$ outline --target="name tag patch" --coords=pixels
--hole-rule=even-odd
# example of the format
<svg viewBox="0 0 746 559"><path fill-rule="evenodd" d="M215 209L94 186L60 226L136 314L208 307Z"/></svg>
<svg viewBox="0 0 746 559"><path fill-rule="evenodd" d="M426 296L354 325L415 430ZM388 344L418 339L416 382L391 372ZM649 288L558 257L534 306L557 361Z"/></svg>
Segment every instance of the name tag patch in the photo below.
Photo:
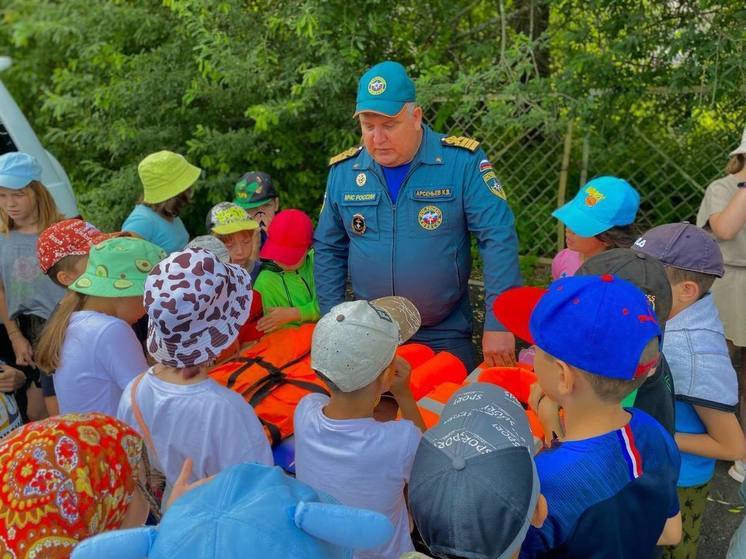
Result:
<svg viewBox="0 0 746 559"><path fill-rule="evenodd" d="M450 198L452 195L452 188L437 188L435 189L419 189L414 192L414 197L418 199L427 199L446 198Z"/></svg>
<svg viewBox="0 0 746 559"><path fill-rule="evenodd" d="M372 192L370 193L347 193L343 195L343 202L356 202L375 201L377 198L377 193Z"/></svg>

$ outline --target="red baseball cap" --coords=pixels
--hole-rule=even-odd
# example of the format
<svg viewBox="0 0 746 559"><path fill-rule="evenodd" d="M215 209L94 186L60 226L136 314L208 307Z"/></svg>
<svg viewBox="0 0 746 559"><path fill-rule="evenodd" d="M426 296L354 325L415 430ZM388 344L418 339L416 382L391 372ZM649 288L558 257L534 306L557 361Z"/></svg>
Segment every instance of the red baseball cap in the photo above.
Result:
<svg viewBox="0 0 746 559"><path fill-rule="evenodd" d="M282 265L293 266L297 264L311 247L313 242L313 224L309 216L301 210L289 209L277 213L269 226L267 233L268 237L261 249L259 255L261 259L272 260Z"/></svg>
<svg viewBox="0 0 746 559"><path fill-rule="evenodd" d="M556 280L546 290L526 287L509 290L499 295L493 306L497 318L513 333L568 364L593 374L623 380L631 380L649 372L657 360L642 364L639 361L647 344L661 333L649 300L636 285L607 273L601 276L574 276Z"/></svg>
<svg viewBox="0 0 746 559"><path fill-rule="evenodd" d="M529 328L530 317L539 300L547 292L545 288L528 286L509 289L496 298L493 304L493 310L497 318L507 330L526 342L531 344L535 343Z"/></svg>
<svg viewBox="0 0 746 559"><path fill-rule="evenodd" d="M104 239L104 234L94 226L80 219L68 219L56 223L42 231L37 240L37 256L41 269L45 273L64 257L74 255L87 255L91 246Z"/></svg>

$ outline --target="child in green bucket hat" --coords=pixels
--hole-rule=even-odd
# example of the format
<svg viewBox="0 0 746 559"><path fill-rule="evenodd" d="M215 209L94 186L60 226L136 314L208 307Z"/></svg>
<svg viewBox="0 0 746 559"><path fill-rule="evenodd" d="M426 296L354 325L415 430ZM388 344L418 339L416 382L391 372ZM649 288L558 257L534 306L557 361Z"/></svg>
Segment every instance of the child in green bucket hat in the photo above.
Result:
<svg viewBox="0 0 746 559"><path fill-rule="evenodd" d="M202 169L188 162L181 154L163 150L149 155L142 160L138 166L138 173L143 186L143 196L141 201L133 210L122 225L122 230L130 232L161 247L168 253L179 251L185 247L189 239L188 233L179 215L181 211L191 200L191 190L202 174Z"/></svg>
<svg viewBox="0 0 746 559"><path fill-rule="evenodd" d="M129 382L148 367L142 346L130 326L144 316L143 296L146 277L152 268L167 255L157 246L145 240L131 237L114 237L91 247L86 270L72 285L44 329L37 350L37 359L47 370L54 371L54 384L61 414L99 412L114 416L123 390Z"/></svg>

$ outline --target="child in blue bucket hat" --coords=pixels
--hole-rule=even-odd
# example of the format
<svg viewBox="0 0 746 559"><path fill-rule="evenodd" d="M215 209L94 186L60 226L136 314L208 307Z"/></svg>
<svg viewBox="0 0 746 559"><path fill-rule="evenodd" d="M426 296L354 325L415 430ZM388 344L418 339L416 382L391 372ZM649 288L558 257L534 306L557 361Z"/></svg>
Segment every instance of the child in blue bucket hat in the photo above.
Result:
<svg viewBox="0 0 746 559"><path fill-rule="evenodd" d="M633 225L639 208L640 198L639 194L626 180L611 176L602 176L593 179L583 186L573 200L554 211L552 215L565 225L567 247L556 255L552 263L552 277L556 279L573 275L584 261L606 250L614 248L629 248L635 240Z"/></svg>
<svg viewBox="0 0 746 559"><path fill-rule="evenodd" d="M113 559L169 559L175 557L182 559L276 559L289 558L318 559L352 559L353 549L369 549L385 543L393 535L393 526L384 515L371 511L338 505L334 499L284 474L280 468L251 464L241 464L226 470L210 481L186 493L171 506L158 527L147 527L106 533L83 541L73 552L72 559L98 559L102 557Z"/></svg>
<svg viewBox="0 0 746 559"><path fill-rule="evenodd" d="M42 183L42 168L34 156L21 152L9 152L0 156L0 261L0 312L12 348L4 348L17 367L23 371L24 375L16 375L13 385L20 414L24 421L41 419L47 416L40 389L40 371L37 366L33 347L37 342L46 322L65 292L64 288L55 284L41 270L36 252L36 244L40 233L53 224L63 219L50 193ZM0 374L4 376L9 375L9 371Z"/></svg>

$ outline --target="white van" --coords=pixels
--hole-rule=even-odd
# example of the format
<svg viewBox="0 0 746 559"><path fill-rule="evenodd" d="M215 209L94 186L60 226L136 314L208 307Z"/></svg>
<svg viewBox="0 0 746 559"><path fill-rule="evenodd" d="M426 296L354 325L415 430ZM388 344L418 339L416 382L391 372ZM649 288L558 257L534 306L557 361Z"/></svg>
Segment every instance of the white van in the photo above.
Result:
<svg viewBox="0 0 746 559"><path fill-rule="evenodd" d="M66 217L75 217L80 216L71 184L66 173L56 158L43 147L27 120L8 90L0 79L0 155L13 151L20 151L35 156L42 168L42 181L52 195L59 211ZM0 70L7 68L11 61L6 57L0 57Z"/></svg>

